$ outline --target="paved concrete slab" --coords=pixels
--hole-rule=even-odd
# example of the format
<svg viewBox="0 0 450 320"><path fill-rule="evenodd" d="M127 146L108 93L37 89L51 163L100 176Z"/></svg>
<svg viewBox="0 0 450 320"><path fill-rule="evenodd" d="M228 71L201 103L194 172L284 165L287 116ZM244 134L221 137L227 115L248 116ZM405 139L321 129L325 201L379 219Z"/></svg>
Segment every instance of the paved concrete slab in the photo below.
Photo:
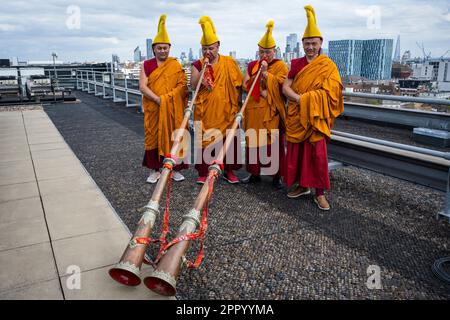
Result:
<svg viewBox="0 0 450 320"><path fill-rule="evenodd" d="M82 272L113 265L118 262L117 253L123 251L130 239L129 233L122 228L110 230L54 241L53 244L55 255L58 266L59 274L63 276L67 275L68 266L75 265L79 266Z"/></svg>
<svg viewBox="0 0 450 320"><path fill-rule="evenodd" d="M39 219L43 218L43 214L41 202L35 183L30 183L24 184L13 185L13 187L26 185L31 186L29 191L36 196L29 198L25 198L4 202L0 202L0 224L16 221L21 221L26 223L35 219ZM0 193L3 189L7 189L4 187L0 187ZM10 185L5 187L11 187Z"/></svg>
<svg viewBox="0 0 450 320"><path fill-rule="evenodd" d="M30 285L54 279L58 279L55 264L51 247L49 242L34 245L0 252L0 264L2 272L0 272L0 293L6 293L4 292L31 286ZM33 297L26 297L32 299Z"/></svg>
<svg viewBox="0 0 450 320"><path fill-rule="evenodd" d="M85 174L85 170L81 166L79 163L71 163L66 162L62 166L50 167L37 167L35 168L38 181L67 177L79 176Z"/></svg>
<svg viewBox="0 0 450 320"><path fill-rule="evenodd" d="M11 290L0 294L0 300L27 300L31 299L38 300L63 300L63 297L59 280L53 280L36 283L30 286L20 288Z"/></svg>
<svg viewBox="0 0 450 320"><path fill-rule="evenodd" d="M31 163L19 163L17 164L8 162L4 165L0 166L0 186L5 185L20 183L35 181L35 177L33 168Z"/></svg>
<svg viewBox="0 0 450 320"><path fill-rule="evenodd" d="M29 136L34 135L54 135L59 134L58 130L54 127L42 126L44 127L31 128L27 128L27 133Z"/></svg>
<svg viewBox="0 0 450 320"><path fill-rule="evenodd" d="M10 135L11 137L20 136L25 136L24 128L22 123L15 125L16 124L13 125L5 123L0 123L0 136L3 137Z"/></svg>
<svg viewBox="0 0 450 320"><path fill-rule="evenodd" d="M31 152L42 150L46 150L63 149L67 147L66 143L64 142L49 142L51 143L46 143L40 144L30 145L30 148Z"/></svg>
<svg viewBox="0 0 450 320"><path fill-rule="evenodd" d="M56 240L61 239L114 229L119 229L123 227L119 220L111 214L111 209L108 207L100 207L80 208L74 208L57 212L61 214L49 214L47 218L48 226L52 240Z"/></svg>
<svg viewBox="0 0 450 320"><path fill-rule="evenodd" d="M0 124L2 126L0 129L0 137L4 137L11 136L15 137L16 136L26 136L25 132L24 131L23 124L11 127L7 127L2 124Z"/></svg>
<svg viewBox="0 0 450 320"><path fill-rule="evenodd" d="M39 195L36 182L31 182L16 184L0 186L0 207L3 202L29 198L34 197L38 197ZM4 211L0 209L0 212L4 212Z"/></svg>
<svg viewBox="0 0 450 320"><path fill-rule="evenodd" d="M92 180L84 175L79 175L81 176L70 177L56 178L58 179L43 180L39 182L40 190L42 196L56 195L60 193L71 193L82 190L88 190L92 189L97 190L98 188L93 182Z"/></svg>
<svg viewBox="0 0 450 320"><path fill-rule="evenodd" d="M13 162L26 159L32 159L28 150L22 150L20 151L4 152L0 151L0 163L9 162Z"/></svg>
<svg viewBox="0 0 450 320"><path fill-rule="evenodd" d="M23 150L27 145L27 139L25 138L21 138L19 139L13 139L10 141L4 141L0 142L0 146L2 150L2 152L10 151Z"/></svg>
<svg viewBox="0 0 450 320"><path fill-rule="evenodd" d="M0 168L5 168L3 169L11 168L16 169L16 167L28 167L32 168L33 166L31 159L19 159L21 160L13 161L7 161L0 163Z"/></svg>
<svg viewBox="0 0 450 320"><path fill-rule="evenodd" d="M57 215L62 215L67 216L78 212L83 209L97 207L108 207L109 205L105 198L101 197L99 190L93 189L86 190L80 190L68 193L49 194L42 197L43 202L47 216L51 217Z"/></svg>
<svg viewBox="0 0 450 320"><path fill-rule="evenodd" d="M73 152L71 150L67 149L55 149L53 150L41 150L35 151L32 153L33 157L33 159L53 159L58 157L69 156L73 156Z"/></svg>
<svg viewBox="0 0 450 320"><path fill-rule="evenodd" d="M52 167L71 166L78 167L82 167L82 166L77 158L73 155L65 155L67 156L63 156L54 158L47 158L49 159L43 158L34 158L33 161L34 164L36 169L42 169ZM59 150L57 149L49 149L52 150Z"/></svg>
<svg viewBox="0 0 450 320"><path fill-rule="evenodd" d="M5 135L0 136L0 145L2 148L19 144L25 144L27 143L27 139L26 135L22 134L18 135L13 135L13 136L3 134Z"/></svg>
<svg viewBox="0 0 450 320"><path fill-rule="evenodd" d="M64 141L61 136L53 134L44 134L42 135L30 136L28 137L28 141L30 145L42 144L53 143L62 142Z"/></svg>
<svg viewBox="0 0 450 320"><path fill-rule="evenodd" d="M156 295L143 286L131 288L120 285L109 277L108 270L117 263L131 236L129 232L101 191L65 142L53 124L42 110L15 112L0 112L0 271L0 299L168 299ZM81 271L82 286L80 290L76 289L71 290L70 281L72 274L69 268L74 266ZM147 273L153 270L146 265Z"/></svg>
<svg viewBox="0 0 450 320"><path fill-rule="evenodd" d="M40 217L27 220L17 220L0 223L0 251L21 247L28 246L49 241L49 238L46 225L43 214Z"/></svg>

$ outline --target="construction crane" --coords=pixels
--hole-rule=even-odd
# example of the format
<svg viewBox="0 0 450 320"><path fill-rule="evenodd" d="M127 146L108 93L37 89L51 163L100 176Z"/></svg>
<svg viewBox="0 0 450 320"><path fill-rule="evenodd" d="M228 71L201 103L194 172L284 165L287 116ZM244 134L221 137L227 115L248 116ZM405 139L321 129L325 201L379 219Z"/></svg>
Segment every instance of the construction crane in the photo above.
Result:
<svg viewBox="0 0 450 320"><path fill-rule="evenodd" d="M421 43L423 44L419 44L418 42L416 42L417 46L422 50L424 58L424 62L430 59L431 57L431 52L430 52L427 54L426 55L425 48L423 42Z"/></svg>
<svg viewBox="0 0 450 320"><path fill-rule="evenodd" d="M440 58L443 59L450 51L450 50L447 50L443 55L442 54Z"/></svg>

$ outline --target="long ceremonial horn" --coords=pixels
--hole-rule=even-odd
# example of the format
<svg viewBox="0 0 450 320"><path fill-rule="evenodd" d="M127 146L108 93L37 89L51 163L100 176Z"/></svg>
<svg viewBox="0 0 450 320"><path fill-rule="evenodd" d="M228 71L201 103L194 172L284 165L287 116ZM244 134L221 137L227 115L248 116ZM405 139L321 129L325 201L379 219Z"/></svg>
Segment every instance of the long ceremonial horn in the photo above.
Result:
<svg viewBox="0 0 450 320"><path fill-rule="evenodd" d="M119 262L112 268L109 271L110 276L115 280L125 285L132 286L136 286L141 283L140 274L141 267L145 257L145 253L150 243L149 238L159 212L159 203L163 192L170 176L172 170L176 163L175 158L166 156L163 161L164 165L160 178L153 192L151 199L144 208L145 210L139 222L136 230L125 250ZM206 64L204 64L200 74L199 81L190 104L186 110L180 128L176 132L175 138L171 150L171 155L176 155L180 147L183 134L183 129L185 128L192 113L194 102L200 87L202 78L206 68Z"/></svg>
<svg viewBox="0 0 450 320"><path fill-rule="evenodd" d="M222 162L226 153L232 142L235 135L252 92L261 72L261 67L258 72L247 95L246 99L240 111L236 114L234 122L231 129L228 133L224 145L216 158L209 167L209 173L205 183L199 193L196 199L193 207L188 214L184 215L180 228L175 240L169 243L167 250L160 260L152 274L144 279L144 284L151 290L161 295L172 296L176 294L176 284L186 252L188 250L193 233L200 225L200 215L211 195L213 186L217 178L222 172L223 166ZM199 233L206 231L201 228Z"/></svg>

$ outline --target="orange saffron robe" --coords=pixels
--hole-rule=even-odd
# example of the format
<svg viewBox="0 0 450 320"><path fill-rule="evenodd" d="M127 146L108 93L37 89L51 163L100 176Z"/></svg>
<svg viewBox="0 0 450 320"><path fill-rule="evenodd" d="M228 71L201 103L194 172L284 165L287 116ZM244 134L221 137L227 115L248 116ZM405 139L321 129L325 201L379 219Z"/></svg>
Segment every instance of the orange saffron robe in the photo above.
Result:
<svg viewBox="0 0 450 320"><path fill-rule="evenodd" d="M182 121L184 116L184 110L187 105L188 99L188 92L186 75L181 65L175 58L169 57L166 61L155 69L148 77L148 81L147 86L157 95L161 97L161 102L159 106L154 102L143 95L143 98L145 144L145 150L158 149L158 155L163 157L169 154L173 143L172 138L172 132L180 127ZM181 158L184 156L180 151L176 156Z"/></svg>
<svg viewBox="0 0 450 320"><path fill-rule="evenodd" d="M271 130L280 128L280 119L283 123L285 120L285 103L283 95L280 91L280 87L285 80L288 72L288 68L284 62L279 60L269 65L268 70L268 75L266 83L267 99L261 96L259 102L255 101L254 97L250 97L244 114L244 126L245 130L252 129L256 130L257 136L257 141L255 141L246 137L247 147L252 148L264 146L271 143L271 137L270 132ZM267 135L260 137L259 130L262 129L267 129ZM253 76L249 79L249 83L253 82L255 77Z"/></svg>
<svg viewBox="0 0 450 320"><path fill-rule="evenodd" d="M213 69L215 80L214 88L210 91L202 85L199 90L195 102L194 121L202 121L202 137L205 137L205 132L209 129L219 129L224 139L226 136L226 130L230 128L234 122L235 116L238 111L238 100L240 91L239 87L242 87L243 76L237 63L231 57L219 55L218 61L213 65ZM203 139L202 144L203 148L216 141L212 141ZM203 65L203 59L200 59L201 65Z"/></svg>
<svg viewBox="0 0 450 320"><path fill-rule="evenodd" d="M299 143L308 140L311 144L319 141L326 137L331 138L331 128L335 120L344 110L343 96L342 93L343 87L339 73L337 68L333 61L324 55L320 55L301 70L295 77L292 83L291 87L297 94L301 94L300 104L289 100L286 118L286 133L288 142Z"/></svg>

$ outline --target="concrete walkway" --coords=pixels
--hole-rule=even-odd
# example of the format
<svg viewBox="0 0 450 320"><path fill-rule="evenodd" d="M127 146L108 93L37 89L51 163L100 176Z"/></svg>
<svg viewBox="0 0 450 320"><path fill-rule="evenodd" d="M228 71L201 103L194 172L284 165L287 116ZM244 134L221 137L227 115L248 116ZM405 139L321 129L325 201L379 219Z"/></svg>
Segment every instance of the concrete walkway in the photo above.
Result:
<svg viewBox="0 0 450 320"><path fill-rule="evenodd" d="M43 110L28 110L26 111L0 111L0 299L166 299L153 293L143 285L131 288L116 283L108 276L108 269L118 261L130 237L129 231L98 187ZM143 277L152 270L147 266L143 266Z"/></svg>

